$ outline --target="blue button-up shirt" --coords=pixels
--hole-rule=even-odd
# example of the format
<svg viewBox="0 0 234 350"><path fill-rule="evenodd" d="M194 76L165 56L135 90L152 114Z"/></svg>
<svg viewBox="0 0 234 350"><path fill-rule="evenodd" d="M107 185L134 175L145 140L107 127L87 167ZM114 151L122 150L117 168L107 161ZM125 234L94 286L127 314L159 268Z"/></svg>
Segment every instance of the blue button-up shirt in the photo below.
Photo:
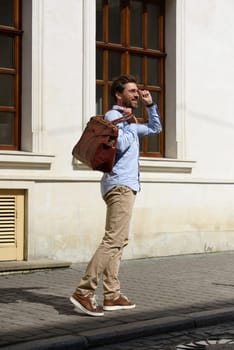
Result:
<svg viewBox="0 0 234 350"><path fill-rule="evenodd" d="M132 123L130 124L126 121L122 122L118 124L119 129L116 158L114 166L110 173L104 173L101 182L101 192L103 196L114 187L118 185L123 185L128 187L137 192L140 190L139 165L139 138L151 134L160 133L162 129L158 107L155 104L147 108L148 116L148 123ZM123 116L119 110L120 106L115 105L112 110L108 111L105 115L105 120L112 121Z"/></svg>

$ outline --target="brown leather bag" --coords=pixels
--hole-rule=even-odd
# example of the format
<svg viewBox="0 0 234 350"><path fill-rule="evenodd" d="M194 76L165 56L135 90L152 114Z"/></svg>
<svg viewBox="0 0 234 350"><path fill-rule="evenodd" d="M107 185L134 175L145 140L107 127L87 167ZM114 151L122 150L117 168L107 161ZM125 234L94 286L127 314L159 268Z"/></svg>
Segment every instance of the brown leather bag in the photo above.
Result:
<svg viewBox="0 0 234 350"><path fill-rule="evenodd" d="M104 172L110 172L113 167L115 159L118 134L118 128L116 124L123 121L129 120L133 117L132 113L110 122L106 121L103 116L95 116L91 117L88 123L79 140L74 147L72 151L72 155L78 160L85 164L94 170L98 170Z"/></svg>

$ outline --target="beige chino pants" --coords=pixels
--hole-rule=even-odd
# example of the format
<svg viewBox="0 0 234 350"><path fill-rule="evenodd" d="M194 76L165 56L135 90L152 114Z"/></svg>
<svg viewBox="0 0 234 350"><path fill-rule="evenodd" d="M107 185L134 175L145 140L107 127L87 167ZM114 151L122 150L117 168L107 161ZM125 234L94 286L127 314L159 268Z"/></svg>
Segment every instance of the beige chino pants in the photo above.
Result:
<svg viewBox="0 0 234 350"><path fill-rule="evenodd" d="M97 287L100 276L102 273L104 297L106 299L110 299L118 297L120 293L120 282L118 277L120 264L121 259L124 247L128 244L129 227L132 214L132 211L135 199L135 195L131 189L125 186L116 186L104 196L104 200L107 206L105 234L100 244L88 265L85 274L82 278L76 291L79 294L85 295L90 292L94 292Z"/></svg>

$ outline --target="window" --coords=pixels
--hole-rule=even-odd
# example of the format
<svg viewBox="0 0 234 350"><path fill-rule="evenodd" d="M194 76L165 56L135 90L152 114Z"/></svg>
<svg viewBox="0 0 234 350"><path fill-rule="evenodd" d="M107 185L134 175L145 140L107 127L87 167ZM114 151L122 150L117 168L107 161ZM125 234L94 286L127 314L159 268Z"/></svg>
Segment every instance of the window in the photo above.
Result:
<svg viewBox="0 0 234 350"><path fill-rule="evenodd" d="M13 150L19 149L20 139L19 141L20 123L20 60L21 38L22 33L21 28L20 0L0 0L0 53L1 51L0 60L0 149Z"/></svg>
<svg viewBox="0 0 234 350"><path fill-rule="evenodd" d="M149 89L154 101L158 103L162 120L164 120L164 75L165 57L166 57L164 45L164 1L160 0L96 0L96 114L103 114L113 103L110 93L110 89L112 80L119 75L127 73L136 75L140 89ZM155 135L149 138L144 138L141 143L141 156L162 157L164 154L164 131L159 135ZM135 114L139 117L139 122L145 122L147 119L147 113L140 105Z"/></svg>

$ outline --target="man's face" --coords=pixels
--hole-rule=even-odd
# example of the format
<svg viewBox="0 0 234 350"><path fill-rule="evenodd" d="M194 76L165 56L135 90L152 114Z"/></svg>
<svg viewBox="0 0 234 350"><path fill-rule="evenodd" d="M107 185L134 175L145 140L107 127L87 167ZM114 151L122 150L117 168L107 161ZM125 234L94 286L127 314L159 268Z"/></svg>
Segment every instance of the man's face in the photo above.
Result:
<svg viewBox="0 0 234 350"><path fill-rule="evenodd" d="M117 97L119 104L125 107L130 107L128 108L136 109L138 106L138 101L139 97L138 88L136 84L134 83L127 83L122 93L118 93Z"/></svg>

